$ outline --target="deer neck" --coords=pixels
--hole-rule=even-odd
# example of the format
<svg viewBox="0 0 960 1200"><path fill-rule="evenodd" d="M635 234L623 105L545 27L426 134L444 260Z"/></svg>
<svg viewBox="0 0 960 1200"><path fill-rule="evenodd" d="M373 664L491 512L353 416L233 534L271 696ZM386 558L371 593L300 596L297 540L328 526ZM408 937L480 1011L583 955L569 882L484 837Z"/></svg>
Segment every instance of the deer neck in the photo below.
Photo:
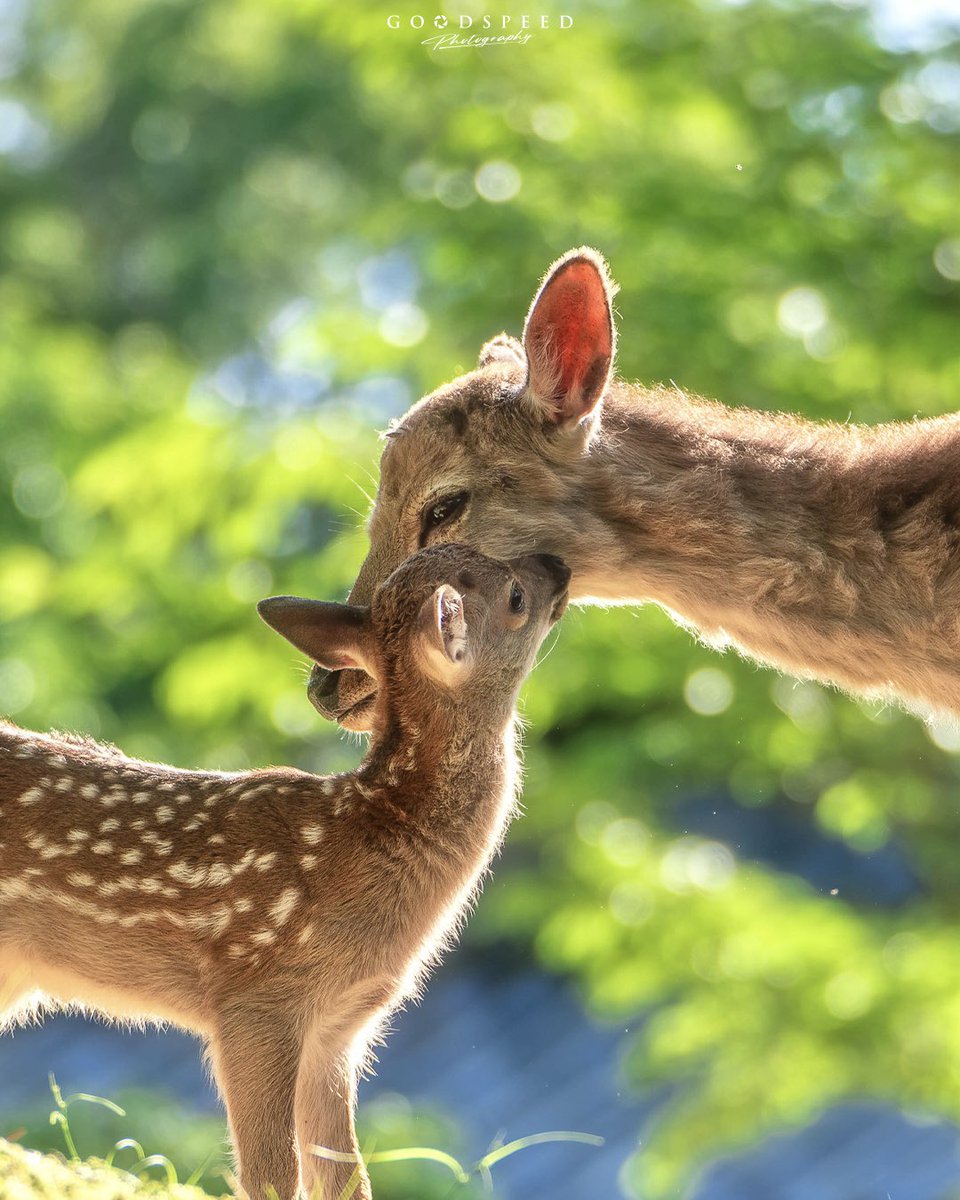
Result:
<svg viewBox="0 0 960 1200"><path fill-rule="evenodd" d="M481 846L497 836L509 817L515 802L515 739L512 706L503 706L503 711L491 713L489 702L481 706L467 702L396 707L387 700L379 731L372 739L370 750L359 773L361 783L381 791L414 822L427 825L437 837L470 835L468 842Z"/></svg>
<svg viewBox="0 0 960 1200"><path fill-rule="evenodd" d="M606 401L601 431L571 469L571 505L585 515L575 570L576 595L622 603L655 600L686 616L692 608L722 611L752 603L764 573L758 562L829 547L835 508L851 458L823 437L823 427L688 400L678 395L620 388Z"/></svg>
<svg viewBox="0 0 960 1200"><path fill-rule="evenodd" d="M574 596L612 603L655 601L716 645L733 643L762 661L859 691L888 693L940 707L960 708L960 637L939 627L935 613L949 600L949 563L934 553L943 535L935 513L912 526L901 519L906 494L920 495L922 504L956 502L956 491L942 458L958 452L960 424L947 418L884 431L822 425L689 399L671 390L649 391L617 385L604 404L602 426L566 481L573 542L561 548L574 570ZM902 630L910 628L911 656L905 656Z"/></svg>

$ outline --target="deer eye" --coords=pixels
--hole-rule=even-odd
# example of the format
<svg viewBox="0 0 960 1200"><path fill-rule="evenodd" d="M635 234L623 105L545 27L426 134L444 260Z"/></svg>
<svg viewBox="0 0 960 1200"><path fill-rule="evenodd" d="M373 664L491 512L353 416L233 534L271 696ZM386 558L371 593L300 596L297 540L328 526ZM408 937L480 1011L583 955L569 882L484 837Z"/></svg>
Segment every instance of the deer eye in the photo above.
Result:
<svg viewBox="0 0 960 1200"><path fill-rule="evenodd" d="M525 597L523 592L518 583L514 582L511 589L509 604L511 612L518 615L524 612L525 606Z"/></svg>
<svg viewBox="0 0 960 1200"><path fill-rule="evenodd" d="M425 539L428 533L433 529L448 523L461 513L469 498L469 493L461 492L440 499L428 507L423 514L421 540Z"/></svg>

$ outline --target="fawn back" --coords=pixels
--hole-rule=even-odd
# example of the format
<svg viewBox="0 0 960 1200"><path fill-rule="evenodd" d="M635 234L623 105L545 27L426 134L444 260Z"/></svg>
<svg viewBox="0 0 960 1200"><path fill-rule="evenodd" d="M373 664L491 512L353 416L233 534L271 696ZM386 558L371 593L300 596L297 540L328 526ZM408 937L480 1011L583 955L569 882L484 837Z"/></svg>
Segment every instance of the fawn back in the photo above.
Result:
<svg viewBox="0 0 960 1200"><path fill-rule="evenodd" d="M506 565L459 546L442 546L416 554L378 589L370 608L278 597L259 606L266 621L326 668L358 667L380 682L371 750L358 771L328 778L282 767L231 774L179 770L128 758L114 748L71 736L37 734L0 724L0 1024L37 1002L81 1003L114 1017L171 1019L206 1036L227 1106L245 1188L260 1197L269 1183L285 1198L297 1192L297 1141L357 1153L351 1115L356 1074L373 1028L411 989L457 921L501 837L515 798L511 722L517 693L546 631L562 610L569 573L559 561L543 555ZM305 1157L303 1181L340 1189L357 1166Z"/></svg>

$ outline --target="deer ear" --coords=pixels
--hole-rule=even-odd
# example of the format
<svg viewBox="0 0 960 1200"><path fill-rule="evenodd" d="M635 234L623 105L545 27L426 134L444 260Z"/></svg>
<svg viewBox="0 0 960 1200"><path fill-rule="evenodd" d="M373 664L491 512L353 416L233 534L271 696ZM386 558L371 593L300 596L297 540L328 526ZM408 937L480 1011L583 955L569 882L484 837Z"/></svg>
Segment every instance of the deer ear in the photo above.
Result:
<svg viewBox="0 0 960 1200"><path fill-rule="evenodd" d="M258 613L265 622L318 664L330 670L358 668L375 678L377 673L374 640L369 608L297 598L290 596L279 596L263 600L257 605Z"/></svg>
<svg viewBox="0 0 960 1200"><path fill-rule="evenodd" d="M482 368L495 363L522 369L526 372L527 366L526 355L522 343L517 339L505 333L501 333L489 341L482 347L477 367Z"/></svg>
<svg viewBox="0 0 960 1200"><path fill-rule="evenodd" d="M440 682L451 686L468 670L471 661L469 640L462 596L450 585L440 585L422 605L417 621L417 639L424 669Z"/></svg>
<svg viewBox="0 0 960 1200"><path fill-rule="evenodd" d="M523 338L528 364L527 395L549 421L562 426L572 426L594 411L601 400L609 379L615 351L615 330L612 314L612 300L616 290L601 255L586 247L568 252L548 272L527 316Z"/></svg>

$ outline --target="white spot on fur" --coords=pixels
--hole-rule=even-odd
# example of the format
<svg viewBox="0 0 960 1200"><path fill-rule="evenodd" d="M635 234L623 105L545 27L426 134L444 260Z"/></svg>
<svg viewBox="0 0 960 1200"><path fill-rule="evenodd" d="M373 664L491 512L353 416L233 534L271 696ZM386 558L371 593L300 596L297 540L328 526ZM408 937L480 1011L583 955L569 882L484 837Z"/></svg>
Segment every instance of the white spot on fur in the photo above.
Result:
<svg viewBox="0 0 960 1200"><path fill-rule="evenodd" d="M115 818L108 818L101 822L99 828L101 832L110 832L119 829L120 825L120 821Z"/></svg>
<svg viewBox="0 0 960 1200"><path fill-rule="evenodd" d="M190 886L196 886L205 881L206 875L205 869L193 867L188 862L177 862L170 865L167 869L168 875Z"/></svg>
<svg viewBox="0 0 960 1200"><path fill-rule="evenodd" d="M74 781L71 777L65 776L58 780L55 786L55 790L62 793L72 790L75 786Z"/></svg>
<svg viewBox="0 0 960 1200"><path fill-rule="evenodd" d="M259 785L250 789L242 791L239 798L242 800L250 800L256 798L257 796L269 793L274 793L275 789L275 785L269 783Z"/></svg>
<svg viewBox="0 0 960 1200"><path fill-rule="evenodd" d="M263 945L268 945L276 940L276 933L271 930L261 930L251 935L251 941Z"/></svg>
<svg viewBox="0 0 960 1200"><path fill-rule="evenodd" d="M79 829L69 831L66 836L68 841L79 843L88 840L90 835L87 831Z"/></svg>
<svg viewBox="0 0 960 1200"><path fill-rule="evenodd" d="M234 901L234 907L237 912L242 913L249 912L253 906L252 901L242 897Z"/></svg>
<svg viewBox="0 0 960 1200"><path fill-rule="evenodd" d="M207 840L208 844L213 845L221 845L225 843L224 835L217 833L210 836Z"/></svg>
<svg viewBox="0 0 960 1200"><path fill-rule="evenodd" d="M303 841L309 845L316 845L321 841L324 831L321 825L315 824L306 826L301 829L301 836Z"/></svg>
<svg viewBox="0 0 960 1200"><path fill-rule="evenodd" d="M93 853L100 855L106 855L112 853L113 849L113 843L107 840L101 840L93 843L90 848Z"/></svg>
<svg viewBox="0 0 960 1200"><path fill-rule="evenodd" d="M270 907L270 914L275 924L280 925L284 924L288 919L301 898L299 891L295 888L289 886L281 893Z"/></svg>
<svg viewBox="0 0 960 1200"><path fill-rule="evenodd" d="M211 936L221 936L225 931L232 919L233 913L229 905L222 904L215 907L210 914L209 932Z"/></svg>
<svg viewBox="0 0 960 1200"><path fill-rule="evenodd" d="M87 800L94 800L98 798L100 794L100 790L98 786L91 783L83 785L80 789L80 793L81 797Z"/></svg>
<svg viewBox="0 0 960 1200"><path fill-rule="evenodd" d="M29 806L37 803L43 799L45 795L44 791L38 787L32 787L20 795L19 799L19 803L25 806Z"/></svg>
<svg viewBox="0 0 960 1200"><path fill-rule="evenodd" d="M316 865L318 860L316 855L310 854L306 854L301 856L299 860L301 867L305 870L312 870Z"/></svg>
<svg viewBox="0 0 960 1200"><path fill-rule="evenodd" d="M120 856L120 861L125 865L135 865L141 862L143 857L142 851L138 849L130 849L123 852Z"/></svg>
<svg viewBox="0 0 960 1200"><path fill-rule="evenodd" d="M336 789L335 781L331 778L325 778L321 784L321 789L324 795L329 796L333 795Z"/></svg>
<svg viewBox="0 0 960 1200"><path fill-rule="evenodd" d="M169 823L173 818L174 812L173 808L167 805L160 805L155 811L155 818L160 823Z"/></svg>
<svg viewBox="0 0 960 1200"><path fill-rule="evenodd" d="M313 933L313 922L308 922L300 932L297 938L297 942L302 945L306 944L310 939Z"/></svg>
<svg viewBox="0 0 960 1200"><path fill-rule="evenodd" d="M248 849L241 858L234 866L233 870L234 874L240 874L253 864L256 858L256 852L252 849Z"/></svg>
<svg viewBox="0 0 960 1200"><path fill-rule="evenodd" d="M267 872L276 860L277 856L275 852L268 852L257 857L254 863L254 869L260 872Z"/></svg>
<svg viewBox="0 0 960 1200"><path fill-rule="evenodd" d="M78 887L92 887L95 883L94 877L88 873L84 872L70 872L67 876L67 881Z"/></svg>

